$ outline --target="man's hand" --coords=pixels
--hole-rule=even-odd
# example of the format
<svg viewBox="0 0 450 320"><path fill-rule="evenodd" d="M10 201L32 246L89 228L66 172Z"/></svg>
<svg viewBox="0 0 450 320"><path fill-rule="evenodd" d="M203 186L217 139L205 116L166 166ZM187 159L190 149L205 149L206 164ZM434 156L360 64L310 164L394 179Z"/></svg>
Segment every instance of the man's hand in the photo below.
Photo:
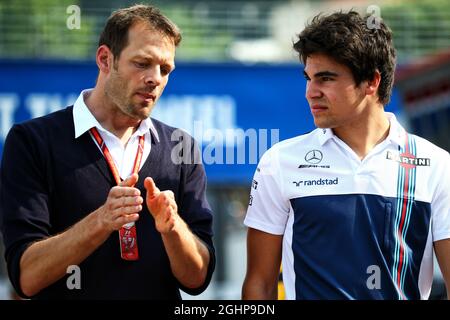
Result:
<svg viewBox="0 0 450 320"><path fill-rule="evenodd" d="M111 189L105 203L98 211L98 217L103 227L112 232L113 231L118 230L124 225L128 223L137 221L139 218L139 213L142 209L143 198L141 197L139 189L133 187L138 180L138 174L133 174L116 186Z"/></svg>
<svg viewBox="0 0 450 320"><path fill-rule="evenodd" d="M172 272L180 283L189 288L198 288L203 284L206 278L210 257L209 252L205 244L193 234L189 227L178 214L178 209L173 192L169 190L164 191L160 191L152 178L148 177L144 179L144 186L147 192L146 199L147 206L155 221L156 230L161 234L165 249L169 258Z"/></svg>
<svg viewBox="0 0 450 320"><path fill-rule="evenodd" d="M155 184L152 178L148 177L144 181L144 185L147 191L146 202L150 212L155 220L156 229L163 234L167 233L173 230L175 226L178 216L178 209L175 200L173 192L169 190L165 191L160 191L158 187Z"/></svg>
<svg viewBox="0 0 450 320"><path fill-rule="evenodd" d="M78 265L94 252L98 247L104 243L113 231L118 230L125 224L138 220L139 216L138 212L142 210L143 199L140 195L140 191L133 187L138 179L138 174L133 174L117 186L112 188L109 192L106 203L64 232L31 244L24 252L20 261L20 285L24 295L33 296L51 284L65 276L68 265Z"/></svg>

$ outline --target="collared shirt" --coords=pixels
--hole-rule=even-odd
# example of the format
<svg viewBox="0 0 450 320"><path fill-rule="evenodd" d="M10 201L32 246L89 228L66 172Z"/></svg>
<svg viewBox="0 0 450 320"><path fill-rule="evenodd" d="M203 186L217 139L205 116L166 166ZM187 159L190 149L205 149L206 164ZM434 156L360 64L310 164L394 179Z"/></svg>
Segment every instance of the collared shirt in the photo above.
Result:
<svg viewBox="0 0 450 320"><path fill-rule="evenodd" d="M132 172L133 167L136 154L139 143L139 137L144 134L144 150L139 170L142 167L149 155L151 150L151 137L150 130L151 130L156 139L159 140L158 134L150 118L148 118L142 121L137 129L130 138L126 146L123 146L119 138L107 130L103 128L85 104L85 98L93 89L87 89L82 91L74 104L73 115L75 130L75 138L78 138L87 131L94 127L96 127L104 141L112 156L121 178L126 179Z"/></svg>
<svg viewBox="0 0 450 320"><path fill-rule="evenodd" d="M244 223L249 227L269 233L283 236L283 278L287 299L425 299L429 296L433 275L433 242L450 237L450 157L448 152L419 137L407 133L392 114L387 113L390 123L390 130L386 139L373 148L362 161L351 148L335 135L331 129L317 129L308 134L280 142L267 151L261 159L254 177L247 214Z"/></svg>

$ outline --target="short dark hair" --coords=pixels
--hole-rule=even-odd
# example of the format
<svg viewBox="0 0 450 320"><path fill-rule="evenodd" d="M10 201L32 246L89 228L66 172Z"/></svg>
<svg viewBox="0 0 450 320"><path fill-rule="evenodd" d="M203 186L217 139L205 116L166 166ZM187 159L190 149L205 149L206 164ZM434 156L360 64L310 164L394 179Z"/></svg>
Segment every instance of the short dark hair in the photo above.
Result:
<svg viewBox="0 0 450 320"><path fill-rule="evenodd" d="M308 56L317 53L323 53L349 68L357 85L366 80L372 80L377 69L381 73L381 79L378 91L379 100L384 105L389 103L393 84L396 59L396 54L392 39L392 32L380 18L372 28L368 27L368 20L373 18L368 15L363 18L360 14L352 10L347 13L339 12L326 16L320 14L314 17L311 22L298 36L298 41L294 43L293 47L299 54L301 60L305 65Z"/></svg>
<svg viewBox="0 0 450 320"><path fill-rule="evenodd" d="M133 24L140 21L147 23L158 32L172 39L176 47L181 41L181 34L179 28L165 16L161 13L159 9L153 6L145 5L135 5L130 7L121 9L114 11L108 19L100 37L98 46L105 45L110 49L114 56L114 59L118 59L122 51L128 44L128 31Z"/></svg>

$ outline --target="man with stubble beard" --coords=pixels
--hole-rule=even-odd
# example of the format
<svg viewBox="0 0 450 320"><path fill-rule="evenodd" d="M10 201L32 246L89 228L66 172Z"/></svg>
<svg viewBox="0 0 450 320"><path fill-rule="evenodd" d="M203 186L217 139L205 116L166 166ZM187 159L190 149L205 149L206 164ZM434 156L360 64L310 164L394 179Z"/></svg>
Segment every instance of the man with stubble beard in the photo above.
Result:
<svg viewBox="0 0 450 320"><path fill-rule="evenodd" d="M176 129L148 117L163 91L174 68L175 49L182 39L177 26L152 6L138 5L113 12L100 37L96 58L99 74L95 88L82 91L74 105L46 116L15 125L8 134L5 144L1 169L1 218L8 272L13 287L22 297L40 299L181 299L179 288L190 294L200 294L209 284L215 264L214 249L212 241L212 214L205 196L206 178L203 166L195 161L199 154L196 142L184 132L177 133L179 139L172 142ZM181 139L185 154L183 160L174 159L172 151ZM79 282L75 287L69 285L67 270L78 270Z"/></svg>

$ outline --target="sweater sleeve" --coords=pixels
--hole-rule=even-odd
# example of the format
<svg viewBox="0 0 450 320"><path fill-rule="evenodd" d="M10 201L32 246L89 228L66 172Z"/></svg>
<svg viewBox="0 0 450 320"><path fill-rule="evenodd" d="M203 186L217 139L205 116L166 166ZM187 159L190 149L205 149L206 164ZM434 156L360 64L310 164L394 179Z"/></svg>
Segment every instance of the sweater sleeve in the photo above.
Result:
<svg viewBox="0 0 450 320"><path fill-rule="evenodd" d="M14 288L19 295L26 297L20 289L20 260L25 250L34 242L49 236L50 225L48 201L49 197L48 186L46 182L44 161L40 147L42 138L25 125L15 125L10 131L5 141L1 166L0 193L1 201L0 214L1 230L5 247L5 256L10 280Z"/></svg>
<svg viewBox="0 0 450 320"><path fill-rule="evenodd" d="M192 232L205 244L208 249L210 256L206 280L201 287L193 289L187 288L179 283L180 288L187 293L193 295L197 295L203 292L210 283L215 266L215 251L212 239L212 212L209 204L206 198L206 189L207 181L205 171L201 159L199 147L193 138L188 137L185 141L190 144L191 154L189 163L183 163L183 169L181 203L180 214L189 227Z"/></svg>

